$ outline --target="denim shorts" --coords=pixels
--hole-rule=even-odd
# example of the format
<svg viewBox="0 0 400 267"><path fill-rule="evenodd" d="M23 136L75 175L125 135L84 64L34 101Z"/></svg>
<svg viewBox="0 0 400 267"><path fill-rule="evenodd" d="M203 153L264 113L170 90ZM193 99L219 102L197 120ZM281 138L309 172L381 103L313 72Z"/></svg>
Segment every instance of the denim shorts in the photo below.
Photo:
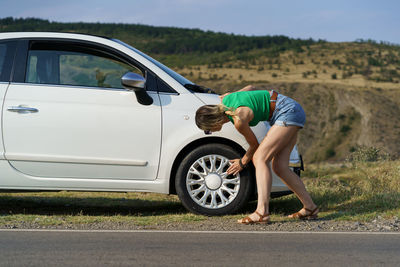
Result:
<svg viewBox="0 0 400 267"><path fill-rule="evenodd" d="M287 126L291 125L298 126L303 128L306 120L306 116L304 111L300 104L295 101L289 97L285 96L281 94L278 94L275 110L270 121L269 120L270 125Z"/></svg>

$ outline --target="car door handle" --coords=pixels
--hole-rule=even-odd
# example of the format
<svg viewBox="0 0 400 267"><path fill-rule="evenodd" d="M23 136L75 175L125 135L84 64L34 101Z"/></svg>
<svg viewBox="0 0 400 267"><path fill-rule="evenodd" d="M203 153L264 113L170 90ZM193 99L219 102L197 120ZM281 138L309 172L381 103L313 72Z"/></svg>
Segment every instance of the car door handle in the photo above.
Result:
<svg viewBox="0 0 400 267"><path fill-rule="evenodd" d="M39 111L38 109L34 108L21 105L17 106L14 106L10 107L9 106L7 110L12 112L25 113L35 113Z"/></svg>

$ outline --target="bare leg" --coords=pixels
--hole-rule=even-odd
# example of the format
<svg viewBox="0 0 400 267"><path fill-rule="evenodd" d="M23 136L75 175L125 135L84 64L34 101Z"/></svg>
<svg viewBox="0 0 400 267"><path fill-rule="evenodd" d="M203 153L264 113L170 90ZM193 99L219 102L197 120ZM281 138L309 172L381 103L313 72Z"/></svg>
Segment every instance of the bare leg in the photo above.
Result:
<svg viewBox="0 0 400 267"><path fill-rule="evenodd" d="M270 166L267 161L266 164L258 164L256 170L256 177L258 196L257 208L255 209L261 214L269 214L269 198L271 190L272 184L272 174Z"/></svg>
<svg viewBox="0 0 400 267"><path fill-rule="evenodd" d="M253 156L253 162L256 169L256 176L258 195L258 202L256 211L261 214L269 214L269 203L272 181L272 174L269 165L270 162L275 155L286 148L292 147L292 140L296 137L299 128L295 126L284 127L273 125ZM253 212L249 217L254 221L258 220L260 216ZM239 222L243 222L240 219Z"/></svg>
<svg viewBox="0 0 400 267"><path fill-rule="evenodd" d="M297 132L290 141L288 146L285 147L274 156L272 163L272 167L274 171L285 183L296 195L302 203L304 208L299 212L304 215L307 214L305 208L313 211L316 207L305 187L301 179L289 168L289 164L290 154L293 148L296 143L297 137Z"/></svg>

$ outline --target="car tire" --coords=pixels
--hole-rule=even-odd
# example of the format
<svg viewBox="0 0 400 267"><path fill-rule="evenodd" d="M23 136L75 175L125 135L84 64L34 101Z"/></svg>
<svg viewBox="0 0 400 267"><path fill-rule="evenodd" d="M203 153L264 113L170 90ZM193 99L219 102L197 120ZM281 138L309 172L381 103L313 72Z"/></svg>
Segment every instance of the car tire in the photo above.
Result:
<svg viewBox="0 0 400 267"><path fill-rule="evenodd" d="M254 191L254 180L252 177L250 168L246 168L236 176L226 174L226 170L231 164L228 160L242 157L240 153L228 145L220 144L207 144L196 148L186 155L178 168L175 183L176 187L176 191L184 207L193 213L211 216L229 214L237 212L248 202L249 198Z"/></svg>

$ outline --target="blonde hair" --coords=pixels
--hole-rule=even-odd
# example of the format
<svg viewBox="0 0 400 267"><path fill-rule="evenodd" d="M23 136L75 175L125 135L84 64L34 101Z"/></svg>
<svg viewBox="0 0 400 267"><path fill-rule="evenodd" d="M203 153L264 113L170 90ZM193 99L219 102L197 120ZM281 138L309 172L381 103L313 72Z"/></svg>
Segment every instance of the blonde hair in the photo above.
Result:
<svg viewBox="0 0 400 267"><path fill-rule="evenodd" d="M216 126L217 125L221 125L225 122L226 116L227 115L237 118L239 117L235 114L235 109L231 107L226 107L226 106L222 104L217 104L219 105L205 105L200 107L196 112L195 120L198 127L199 128L203 130L209 130Z"/></svg>

